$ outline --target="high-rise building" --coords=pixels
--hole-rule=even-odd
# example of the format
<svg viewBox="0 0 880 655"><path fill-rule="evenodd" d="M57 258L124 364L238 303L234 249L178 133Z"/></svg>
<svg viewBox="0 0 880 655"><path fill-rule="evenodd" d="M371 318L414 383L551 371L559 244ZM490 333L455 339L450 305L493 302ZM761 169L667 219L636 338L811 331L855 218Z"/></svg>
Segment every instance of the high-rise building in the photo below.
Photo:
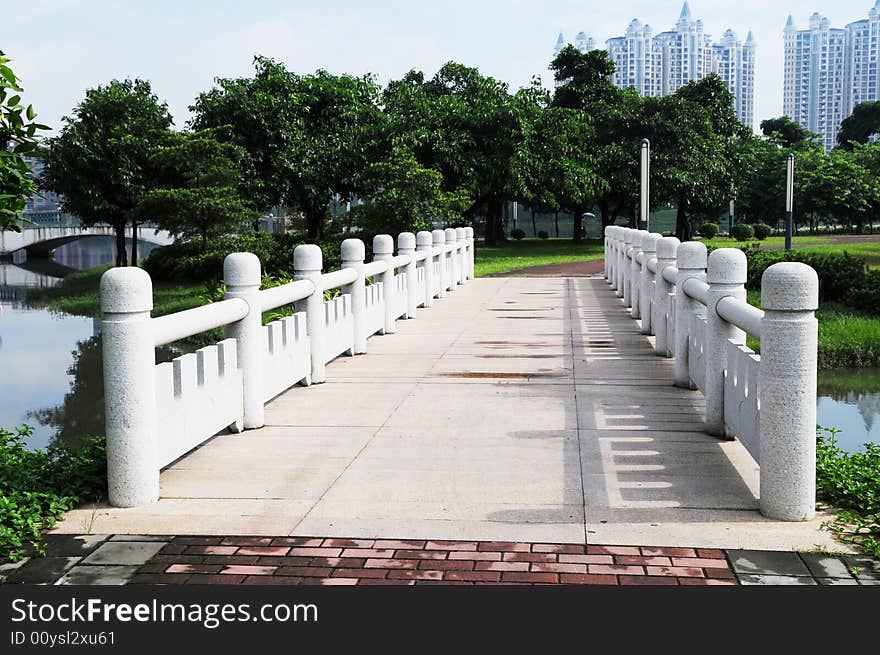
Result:
<svg viewBox="0 0 880 655"><path fill-rule="evenodd" d="M679 18L671 30L654 35L650 26L642 24L637 18L631 21L624 35L606 40L607 52L616 66L612 81L620 88L634 87L642 96L656 96L669 95L692 80L699 80L711 73L718 73L735 97L735 110L741 121L747 125L752 126L754 107L755 42L751 32L744 43L738 40L733 31L728 29L719 43L713 43L710 35L706 34L702 20L693 20L688 2L684 2ZM595 42L581 31L574 45L584 52L595 49ZM558 53L565 45L565 40L561 32L554 50ZM591 44L582 48L581 43Z"/></svg>
<svg viewBox="0 0 880 655"><path fill-rule="evenodd" d="M810 16L808 29L798 31L790 15L784 29L785 58L784 62L783 113L805 128L820 135L827 151L835 146L841 122L852 113L855 106L861 102L880 100L880 0L876 1L867 18L849 24L842 28L832 28L828 19L815 12Z"/></svg>

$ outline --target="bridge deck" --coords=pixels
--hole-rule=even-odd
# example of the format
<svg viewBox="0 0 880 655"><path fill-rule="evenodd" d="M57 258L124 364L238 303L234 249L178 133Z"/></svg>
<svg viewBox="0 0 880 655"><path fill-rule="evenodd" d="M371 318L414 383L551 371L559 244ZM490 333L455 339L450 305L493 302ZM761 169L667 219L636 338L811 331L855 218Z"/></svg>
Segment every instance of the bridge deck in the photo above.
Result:
<svg viewBox="0 0 880 655"><path fill-rule="evenodd" d="M471 281L414 320L398 322L397 334L371 338L368 356L342 357L329 365L327 384L289 390L267 406L267 426L256 431L218 436L161 473L161 501L137 509L87 508L70 513L58 530L67 532L181 534L313 535L360 537L501 540L752 548L804 548L835 545L818 523L782 523L765 520L757 511L757 467L738 442L719 440L701 433L702 395L671 386L673 361L654 356L650 343L602 279L583 278L496 278Z"/></svg>

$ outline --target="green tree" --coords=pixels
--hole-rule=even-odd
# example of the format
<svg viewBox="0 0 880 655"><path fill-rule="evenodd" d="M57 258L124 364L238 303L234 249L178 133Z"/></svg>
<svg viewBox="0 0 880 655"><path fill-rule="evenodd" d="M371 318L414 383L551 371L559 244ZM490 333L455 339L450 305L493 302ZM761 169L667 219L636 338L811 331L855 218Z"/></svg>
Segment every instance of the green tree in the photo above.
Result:
<svg viewBox="0 0 880 655"><path fill-rule="evenodd" d="M301 76L289 71L281 64L259 55L255 60L256 73L253 78L219 79L215 88L200 95L191 109L194 113L192 127L197 130L214 128L222 138L245 149L252 158L255 173L248 193L256 210L264 212L284 204L305 214L309 238L322 237L331 198L337 194L347 199L357 192L358 173L372 160L375 133L382 115L378 106L379 88L372 77L334 76L321 69L314 74Z"/></svg>
<svg viewBox="0 0 880 655"><path fill-rule="evenodd" d="M21 94L23 90L17 77L9 65L10 60L0 50L0 231L7 230L20 231L22 220L19 215L25 208L27 199L35 192L35 186L30 167L24 158L35 153L38 144L37 131L50 129L34 121L36 115L32 106L21 105Z"/></svg>
<svg viewBox="0 0 880 655"><path fill-rule="evenodd" d="M854 107L852 114L843 120L837 138L839 146L850 150L854 143L867 143L871 136L880 132L880 101L867 101L860 103Z"/></svg>
<svg viewBox="0 0 880 655"><path fill-rule="evenodd" d="M795 179L795 219L808 215L811 222L824 218L847 226L854 225L858 233L862 231L872 205L876 202L876 183L873 173L848 152L843 150L836 150L826 153L820 148L815 148L798 155Z"/></svg>
<svg viewBox="0 0 880 655"><path fill-rule="evenodd" d="M132 266L137 264L137 225L149 218L142 215L142 202L156 182L150 154L168 137L172 120L165 103L160 103L146 80L114 80L108 85L88 90L84 99L63 121L64 125L58 135L48 140L44 156L45 166L41 186L63 194L62 207L80 218L84 225L109 224L115 229L117 250L116 266L126 266L125 229L129 223L133 227Z"/></svg>
<svg viewBox="0 0 880 655"><path fill-rule="evenodd" d="M247 152L237 145L217 141L212 131L170 133L166 143L158 145L152 155L152 164L157 173L157 188L147 192L142 202L141 213L150 217L161 228L182 236L200 238L203 250L207 245L209 235L222 235L254 220L256 216L245 197L247 172L251 168Z"/></svg>
<svg viewBox="0 0 880 655"><path fill-rule="evenodd" d="M775 117L761 121L760 127L763 135L783 148L794 149L801 149L806 145L817 142L818 136L785 116Z"/></svg>

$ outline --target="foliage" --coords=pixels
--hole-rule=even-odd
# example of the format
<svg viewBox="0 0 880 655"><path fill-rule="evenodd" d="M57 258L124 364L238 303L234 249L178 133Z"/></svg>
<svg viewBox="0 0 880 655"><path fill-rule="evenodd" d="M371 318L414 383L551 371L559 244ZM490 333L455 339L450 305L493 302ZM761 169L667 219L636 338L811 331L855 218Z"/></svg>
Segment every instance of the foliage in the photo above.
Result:
<svg viewBox="0 0 880 655"><path fill-rule="evenodd" d="M525 231L519 228L517 228L511 231L510 236L514 239L518 241L524 239L526 235Z"/></svg>
<svg viewBox="0 0 880 655"><path fill-rule="evenodd" d="M817 426L817 497L839 510L836 518L827 524L844 543L856 544L875 557L880 557L880 445L868 443L864 447L864 452L848 453L838 447L835 440L838 430Z"/></svg>
<svg viewBox="0 0 880 655"><path fill-rule="evenodd" d="M839 145L843 148L850 149L857 143L866 144L871 136L880 132L880 101L865 101L856 105L850 115L842 121L837 139Z"/></svg>
<svg viewBox="0 0 880 655"><path fill-rule="evenodd" d="M757 223L752 226L754 233L754 238L760 241L764 240L772 234L772 229L769 225L762 223Z"/></svg>
<svg viewBox="0 0 880 655"><path fill-rule="evenodd" d="M789 149L801 147L805 144L814 143L819 137L786 116L766 119L760 123L760 127L763 134L771 142L786 149Z"/></svg>
<svg viewBox="0 0 880 655"><path fill-rule="evenodd" d="M544 240L549 239L549 233L545 230L539 230L537 234L538 238Z"/></svg>
<svg viewBox="0 0 880 655"><path fill-rule="evenodd" d="M719 228L718 224L710 222L706 222L701 225L698 232L703 238L707 239L711 239L715 237L719 232Z"/></svg>
<svg viewBox="0 0 880 655"><path fill-rule="evenodd" d="M737 224L731 227L731 236L738 241L742 242L754 238L754 228L748 224Z"/></svg>
<svg viewBox="0 0 880 655"><path fill-rule="evenodd" d="M108 85L87 90L85 97L63 121L64 125L58 134L48 140L44 157L45 167L41 181L41 187L63 194L62 209L78 216L84 225L109 224L116 230L117 250L117 265L126 265L125 232L126 224L144 222L143 200L156 181L151 156L157 146L167 139L172 120L165 104L160 104L148 81L136 80L114 80Z"/></svg>
<svg viewBox="0 0 880 655"><path fill-rule="evenodd" d="M30 167L25 159L25 156L34 155L37 147L37 132L49 128L35 122L36 113L31 105L25 106L21 104L21 94L23 90L17 77L9 65L10 60L0 50L0 230L20 231L22 220L19 215L25 208L27 198L35 192L35 186Z"/></svg>
<svg viewBox="0 0 880 655"><path fill-rule="evenodd" d="M247 152L238 146L217 141L214 132L208 130L201 132L171 132L166 137L166 142L158 145L151 155L151 162L157 173L156 188L146 191L140 210L154 221L159 228L184 237L200 237L203 250L207 245L208 237L226 234L256 219L256 214L244 199L245 181L250 179L250 160Z"/></svg>
<svg viewBox="0 0 880 655"><path fill-rule="evenodd" d="M20 426L14 433L0 428L0 561L21 559L29 546L43 553L41 544L42 530L50 528L64 513L82 502L98 500L106 496L106 456L103 436L86 438L80 447L51 446L45 450L30 451L25 446L24 441L33 431L29 426Z"/></svg>

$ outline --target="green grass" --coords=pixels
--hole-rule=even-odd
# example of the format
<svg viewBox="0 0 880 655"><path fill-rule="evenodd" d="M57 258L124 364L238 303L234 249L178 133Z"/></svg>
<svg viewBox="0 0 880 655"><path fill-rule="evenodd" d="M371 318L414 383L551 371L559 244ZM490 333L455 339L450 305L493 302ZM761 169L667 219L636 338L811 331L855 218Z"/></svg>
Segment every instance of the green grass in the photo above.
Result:
<svg viewBox="0 0 880 655"><path fill-rule="evenodd" d="M602 259L604 255L604 241L600 239L589 239L580 243L575 243L569 239L549 239L545 240L529 238L518 241L512 240L494 247L487 247L478 241L475 251L475 276L479 277L495 273L542 265L594 260Z"/></svg>
<svg viewBox="0 0 880 655"><path fill-rule="evenodd" d="M757 244L760 246L784 246L785 242L784 236L772 236L760 241L753 239L741 242L729 237L716 237L712 239L704 239L696 235L694 239L714 248L733 247L741 247L747 244ZM793 238L793 245L816 244L827 242L829 236L798 236Z"/></svg>
<svg viewBox="0 0 880 655"><path fill-rule="evenodd" d="M821 254L840 253L846 252L854 256L864 257L868 265L874 268L880 268L880 241L874 242L866 242L844 243L820 245L811 246L802 250Z"/></svg>

